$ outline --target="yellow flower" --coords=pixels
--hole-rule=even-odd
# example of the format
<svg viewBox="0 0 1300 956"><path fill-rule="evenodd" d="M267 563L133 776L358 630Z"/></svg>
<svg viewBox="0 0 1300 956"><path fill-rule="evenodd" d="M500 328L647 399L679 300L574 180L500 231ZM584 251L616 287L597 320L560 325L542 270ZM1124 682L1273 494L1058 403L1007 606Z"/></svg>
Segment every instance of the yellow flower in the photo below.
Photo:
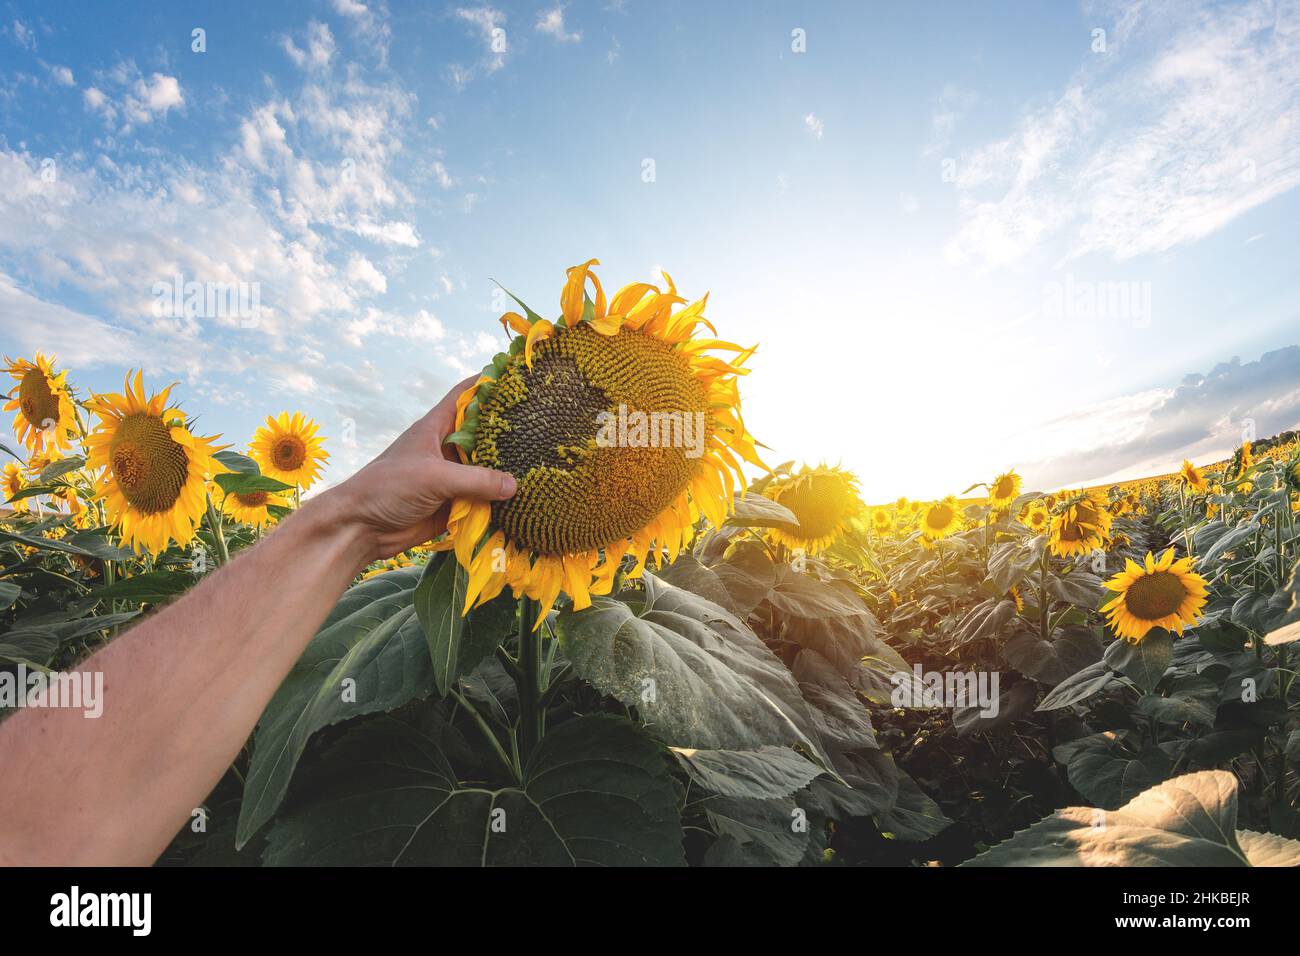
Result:
<svg viewBox="0 0 1300 956"><path fill-rule="evenodd" d="M23 490L27 483L17 462L10 462L6 463L0 476L0 485L3 489L4 497L15 513L29 511L30 498L25 498L14 501L8 500Z"/></svg>
<svg viewBox="0 0 1300 956"><path fill-rule="evenodd" d="M18 383L8 394L10 401L4 406L3 411L16 411L13 426L18 440L35 453L47 450L56 452L68 449L77 430L76 415L66 382L67 370L55 374L54 359L37 352L34 361L6 359L6 370Z"/></svg>
<svg viewBox="0 0 1300 956"><path fill-rule="evenodd" d="M1019 496L1022 485L1022 478L1012 469L996 478L989 488L988 503L994 509L1001 510L1006 508Z"/></svg>
<svg viewBox="0 0 1300 956"><path fill-rule="evenodd" d="M222 512L236 521L254 527L264 527L275 520L268 508L273 507L289 507L288 501L280 495L263 491L221 494Z"/></svg>
<svg viewBox="0 0 1300 956"><path fill-rule="evenodd" d="M1023 613L1024 609L1024 602L1022 596L1018 587L1014 586L1009 590L1009 595L1014 601L1017 613Z"/></svg>
<svg viewBox="0 0 1300 956"><path fill-rule="evenodd" d="M1174 561L1174 548L1169 548L1158 560L1148 551L1144 567L1128 559L1125 569L1104 583L1106 588L1117 593L1116 597L1101 608L1116 634L1132 642L1139 642L1153 627L1177 631L1181 636L1184 627L1197 623L1207 599L1207 585L1205 579L1192 570L1193 559L1189 557Z"/></svg>
<svg viewBox="0 0 1300 956"><path fill-rule="evenodd" d="M959 530L962 518L960 508L954 496L950 495L939 501L930 504L924 511L920 524L924 538L930 541L941 539Z"/></svg>
<svg viewBox="0 0 1300 956"><path fill-rule="evenodd" d="M63 502L67 507L69 516L72 518L73 526L81 530L94 526L94 514L82 500L75 488L69 485L60 485L51 494L51 499Z"/></svg>
<svg viewBox="0 0 1300 956"><path fill-rule="evenodd" d="M1188 460L1184 460L1181 468L1179 477L1182 484L1196 494L1204 494L1207 489L1207 482L1203 474Z"/></svg>
<svg viewBox="0 0 1300 956"><path fill-rule="evenodd" d="M852 473L839 468L820 465L814 468L804 465L798 474L770 483L764 491L765 496L788 508L798 518L798 527L770 529L770 538L792 549L801 549L809 554L816 554L832 544L844 531L852 519L863 511L864 506L859 497L857 479ZM873 528L882 535L893 526L887 509L877 508L873 515Z"/></svg>
<svg viewBox="0 0 1300 956"><path fill-rule="evenodd" d="M1095 492L1085 492L1067 500L1060 511L1051 521L1049 545L1051 552L1058 557L1067 557L1084 555L1103 547L1109 535L1112 518L1104 503Z"/></svg>
<svg viewBox="0 0 1300 956"><path fill-rule="evenodd" d="M512 473L519 488L512 499L494 504L462 497L453 501L441 549L452 548L469 577L464 610L493 598L509 584L515 596L525 595L540 604L536 628L564 590L579 610L589 605L592 594L608 594L625 555L633 556L632 578L663 555L671 561L690 538L701 514L717 527L724 522L743 474L738 458L765 469L741 420L736 379L754 349L694 335L700 325L714 331L703 315L707 297L686 306L665 272L666 292L647 282L626 285L609 300L591 268L595 259L570 269L561 296L561 316L551 323L525 307L528 318L509 311L500 321L517 336L460 398L451 443L459 447L462 460ZM730 362L710 354L716 350L737 354Z"/></svg>
<svg viewBox="0 0 1300 956"><path fill-rule="evenodd" d="M317 481L320 465L330 456L323 450L321 438L317 437L318 425L298 412L292 414L282 413L277 418L268 416L265 426L259 427L250 446L250 454L258 463L264 475L305 490Z"/></svg>
<svg viewBox="0 0 1300 956"><path fill-rule="evenodd" d="M1033 503L1026 510L1021 518L1022 524L1036 532L1042 533L1048 527L1050 519L1047 509L1039 503Z"/></svg>
<svg viewBox="0 0 1300 956"><path fill-rule="evenodd" d="M362 581L397 569L414 566L413 560L405 553L400 553L393 557L380 562L375 566L363 573Z"/></svg>
<svg viewBox="0 0 1300 956"><path fill-rule="evenodd" d="M97 394L87 405L101 420L87 440L89 468L102 474L101 493L109 520L137 553L146 550L156 555L167 548L169 540L184 548L191 540L206 508L206 479L223 468L212 456L220 449L211 445L216 436L203 438L190 433L178 408L167 405L171 387L149 397L144 391L142 374L137 372L133 383L128 372L123 394Z"/></svg>

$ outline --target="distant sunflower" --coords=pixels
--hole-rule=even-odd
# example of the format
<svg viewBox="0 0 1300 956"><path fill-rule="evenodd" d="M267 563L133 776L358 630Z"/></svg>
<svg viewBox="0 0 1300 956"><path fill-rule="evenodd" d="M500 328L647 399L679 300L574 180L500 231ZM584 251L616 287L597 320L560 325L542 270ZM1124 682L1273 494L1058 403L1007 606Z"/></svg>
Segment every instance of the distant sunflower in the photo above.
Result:
<svg viewBox="0 0 1300 956"><path fill-rule="evenodd" d="M1203 474L1187 459L1182 464L1179 477L1182 484L1195 494L1204 494L1208 488L1208 484Z"/></svg>
<svg viewBox="0 0 1300 956"><path fill-rule="evenodd" d="M250 454L258 463L264 475L306 491L318 479L321 464L330 457L323 449L322 439L317 436L318 424L298 411L290 414L285 412L276 417L268 417L264 426L258 428L250 445Z"/></svg>
<svg viewBox="0 0 1300 956"><path fill-rule="evenodd" d="M925 539L932 541L946 537L959 530L962 518L961 510L955 497L950 495L925 507L920 523L921 530Z"/></svg>
<svg viewBox="0 0 1300 956"><path fill-rule="evenodd" d="M686 307L666 273L666 292L649 283L629 283L608 299L592 269L595 259L569 269L560 298L561 316L553 323L524 306L528 318L509 311L500 321L517 335L459 398L454 433L447 440L459 448L462 460L511 473L517 479L517 494L496 504L460 497L451 504L447 536L437 547L452 548L469 577L464 610L493 598L506 587L539 603L538 628L563 589L578 610L588 606L592 594L608 594L625 555L635 560L629 574L638 577L648 562L676 558L701 514L715 526L723 524L743 475L738 457L765 469L741 420L736 379L754 349L694 335L700 325L713 330L703 315L708 296ZM710 350L738 353L730 362L709 354Z"/></svg>
<svg viewBox="0 0 1300 956"><path fill-rule="evenodd" d="M1103 501L1094 493L1082 493L1065 501L1051 522L1049 546L1052 553L1059 557L1084 555L1104 546L1109 535L1112 517Z"/></svg>
<svg viewBox="0 0 1300 956"><path fill-rule="evenodd" d="M222 512L236 521L254 527L264 527L275 520L269 510L270 507L289 507L288 501L280 495L263 491L240 493L227 493L222 498Z"/></svg>
<svg viewBox="0 0 1300 956"><path fill-rule="evenodd" d="M908 503L908 513L914 517L920 514L924 508L924 503L915 500Z"/></svg>
<svg viewBox="0 0 1300 956"><path fill-rule="evenodd" d="M1019 496L1022 485L1022 478L1013 469L999 475L989 487L988 502L991 507L997 510L1006 509Z"/></svg>
<svg viewBox="0 0 1300 956"><path fill-rule="evenodd" d="M1207 599L1207 584L1204 578L1192 571L1193 559L1189 557L1175 561L1174 548L1169 548L1158 560L1148 551L1144 567L1129 559L1124 570L1105 582L1105 588L1118 593L1116 597L1101 608L1114 632L1132 643L1141 641L1152 628L1161 628L1182 634L1184 628L1198 622Z"/></svg>
<svg viewBox="0 0 1300 956"><path fill-rule="evenodd" d="M67 371L54 372L54 359L37 352L34 361L6 359L6 370L18 383L8 393L10 401L3 407L3 411L16 411L13 426L18 440L34 452L67 450L77 430L76 414L66 382Z"/></svg>
<svg viewBox="0 0 1300 956"><path fill-rule="evenodd" d="M894 505L895 512L901 515L907 510L909 503L908 499L905 497L899 497L896 501Z"/></svg>
<svg viewBox="0 0 1300 956"><path fill-rule="evenodd" d="M27 483L23 476L21 468L17 462L11 462L6 463L0 476L0 486L3 490L4 499L16 513L26 513L29 509L30 499L24 498L14 501L9 500L25 488Z"/></svg>
<svg viewBox="0 0 1300 956"><path fill-rule="evenodd" d="M63 485L55 489L50 496L52 500L59 501L66 505L74 527L81 529L92 527L94 523L94 514L83 501L75 488L68 485Z"/></svg>
<svg viewBox="0 0 1300 956"><path fill-rule="evenodd" d="M1034 531L1040 533L1047 529L1050 522L1049 512L1041 504L1033 503L1025 512L1021 519L1024 525Z"/></svg>
<svg viewBox="0 0 1300 956"><path fill-rule="evenodd" d="M146 550L156 555L167 548L169 540L183 547L191 541L206 507L206 479L223 468L212 457L219 449L211 445L215 438L192 435L179 408L167 404L171 387L149 397L144 391L142 374L137 371L133 384L128 372L123 394L98 394L87 405L101 420L87 440L89 468L102 474L101 494L110 520L137 553Z"/></svg>
<svg viewBox="0 0 1300 956"><path fill-rule="evenodd" d="M779 528L770 530L772 539L788 547L815 554L825 549L843 532L850 521L865 509L859 495L856 475L843 469L822 465L812 468L805 465L797 475L770 483L764 493L768 497L792 511L798 520L798 528ZM892 528L892 521L886 509L876 508L872 518L872 526L880 534Z"/></svg>
<svg viewBox="0 0 1300 956"><path fill-rule="evenodd" d="M872 515L872 523L874 531L879 534L885 534L892 530L893 526L893 520L889 512L886 508L875 508Z"/></svg>

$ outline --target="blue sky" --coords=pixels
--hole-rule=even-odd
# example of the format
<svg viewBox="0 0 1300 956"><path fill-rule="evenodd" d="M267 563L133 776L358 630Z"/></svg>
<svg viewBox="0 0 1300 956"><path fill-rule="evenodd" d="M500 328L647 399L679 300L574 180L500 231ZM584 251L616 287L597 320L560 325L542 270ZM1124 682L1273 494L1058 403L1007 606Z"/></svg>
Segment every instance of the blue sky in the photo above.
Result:
<svg viewBox="0 0 1300 956"><path fill-rule="evenodd" d="M155 387L170 383L201 427L241 446L266 414L300 408L318 419L335 455L327 479L339 481L503 344L495 278L545 313L556 312L564 267L597 255L608 287L670 271L685 294L711 292L709 313L724 338L761 344L743 388L747 423L773 459L830 459L856 469L871 499L954 493L1013 464L1037 487L1137 475L1223 455L1251 426L1261 435L1300 424L1300 3L1160 4L577 3L261 3L121 5L0 1L0 353L55 351L83 387L115 389L127 367L143 366ZM225 314L170 314L154 291L179 273L185 282L255 284L261 305L255 322Z"/></svg>

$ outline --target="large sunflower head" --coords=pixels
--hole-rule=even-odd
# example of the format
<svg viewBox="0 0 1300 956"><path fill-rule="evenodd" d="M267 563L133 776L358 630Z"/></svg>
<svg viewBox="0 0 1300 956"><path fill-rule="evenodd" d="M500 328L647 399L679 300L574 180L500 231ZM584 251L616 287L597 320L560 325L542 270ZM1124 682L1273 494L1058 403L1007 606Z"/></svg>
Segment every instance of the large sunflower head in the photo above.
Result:
<svg viewBox="0 0 1300 956"><path fill-rule="evenodd" d="M9 401L2 410L16 412L13 424L15 434L21 442L34 452L68 450L77 431L76 414L66 381L67 371L55 372L54 359L37 352L34 361L6 359L5 370L18 382L8 393Z"/></svg>
<svg viewBox="0 0 1300 956"><path fill-rule="evenodd" d="M1050 520L1050 516L1047 510L1041 503L1035 502L1030 505L1021 516L1020 520L1027 527L1037 533L1041 533L1047 530Z"/></svg>
<svg viewBox="0 0 1300 956"><path fill-rule="evenodd" d="M240 493L222 493L222 512L238 522L257 528L263 527L276 520L269 509L273 507L289 507L289 502L283 496L263 491Z"/></svg>
<svg viewBox="0 0 1300 956"><path fill-rule="evenodd" d="M849 522L865 509L859 495L857 477L850 472L836 467L821 465L814 468L804 465L797 474L770 483L764 490L764 495L789 509L798 518L798 527L772 529L770 533L773 540L790 548L816 554L830 545L846 528ZM879 534L889 530L891 522L887 509L876 509L873 527Z"/></svg>
<svg viewBox="0 0 1300 956"><path fill-rule="evenodd" d="M1185 627L1197 623L1207 599L1207 582L1192 570L1193 561L1191 557L1175 560L1174 550L1170 548L1157 560L1151 552L1147 553L1144 566L1128 559L1124 570L1105 582L1105 588L1118 593L1116 597L1101 608L1115 633L1131 642L1139 642L1153 627L1177 631L1180 635Z"/></svg>
<svg viewBox="0 0 1300 956"><path fill-rule="evenodd" d="M128 372L123 393L98 394L86 405L101 419L87 440L89 468L102 474L98 488L110 520L137 553L146 550L157 555L173 541L182 548L191 541L206 506L206 479L223 467L212 457L219 449L211 444L216 438L192 435L180 410L168 403L171 386L151 396L144 391L142 374L137 371L133 383Z"/></svg>
<svg viewBox="0 0 1300 956"><path fill-rule="evenodd" d="M1022 478L1014 470L1010 470L998 476L989 486L988 499L988 504L996 510L1003 510L1009 507L1020 493L1022 485Z"/></svg>
<svg viewBox="0 0 1300 956"><path fill-rule="evenodd" d="M962 510L955 497L950 495L940 500L933 502L924 508L920 521L920 529L925 540L930 541L939 540L960 530L962 519Z"/></svg>
<svg viewBox="0 0 1300 956"><path fill-rule="evenodd" d="M593 271L594 259L570 269L560 297L561 314L553 323L524 306L527 318L511 311L502 317L502 326L516 333L507 352L500 353L458 400L455 432L449 437L464 461L512 473L518 484L514 498L493 504L464 498L453 501L443 548L452 547L470 576L465 609L495 597L505 586L540 603L537 625L564 589L578 610L589 605L591 594L608 594L624 555L634 556L633 577L661 555L675 557L701 514L716 526L724 521L742 473L738 457L765 469L741 420L736 379L753 349L694 335L700 326L714 330L703 315L707 297L687 306L665 273L666 291L646 282L626 285L609 300ZM717 351L735 353L730 362L709 353Z"/></svg>
<svg viewBox="0 0 1300 956"><path fill-rule="evenodd" d="M0 490L2 490L5 502L9 503L14 512L28 512L30 499L24 498L14 501L10 500L27 486L27 482L18 463L13 461L6 463L0 475Z"/></svg>
<svg viewBox="0 0 1300 956"><path fill-rule="evenodd" d="M292 414L285 412L276 417L268 417L264 426L259 427L250 446L250 456L257 461L263 474L287 484L294 485L304 490L310 487L318 478L321 464L330 457L323 449L323 441L317 434L318 424L297 411Z"/></svg>

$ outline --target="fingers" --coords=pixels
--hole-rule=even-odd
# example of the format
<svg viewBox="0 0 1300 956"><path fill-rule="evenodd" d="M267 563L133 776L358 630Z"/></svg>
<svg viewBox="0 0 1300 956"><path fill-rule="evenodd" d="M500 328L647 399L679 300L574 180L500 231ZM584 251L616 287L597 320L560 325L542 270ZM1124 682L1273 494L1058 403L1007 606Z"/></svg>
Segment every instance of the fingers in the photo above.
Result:
<svg viewBox="0 0 1300 956"><path fill-rule="evenodd" d="M434 476L434 490L443 498L467 497L490 501L508 499L515 494L517 487L514 477L507 473L479 467L443 461L436 464Z"/></svg>

